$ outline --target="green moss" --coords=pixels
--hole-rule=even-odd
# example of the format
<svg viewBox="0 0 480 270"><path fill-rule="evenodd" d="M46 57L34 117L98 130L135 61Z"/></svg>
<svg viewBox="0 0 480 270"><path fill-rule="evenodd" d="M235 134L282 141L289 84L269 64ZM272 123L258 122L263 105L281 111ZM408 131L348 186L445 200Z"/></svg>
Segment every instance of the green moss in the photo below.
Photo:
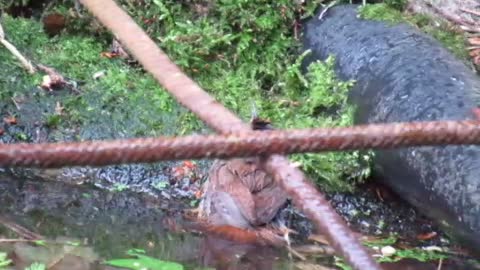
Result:
<svg viewBox="0 0 480 270"><path fill-rule="evenodd" d="M457 57L462 60L467 60L469 57L466 47L465 39L462 33L460 33L451 28L446 24L442 22L439 26L433 19L426 15L412 14L403 13L398 9L392 8L392 4L384 3L378 4L366 5L359 8L359 13L362 18L372 20L385 21L391 24L407 23L430 35L440 42L443 46L449 50Z"/></svg>
<svg viewBox="0 0 480 270"><path fill-rule="evenodd" d="M470 59L468 52L466 48L466 44L464 35L451 29L445 24L439 27L430 24L421 28L421 29L432 36L441 43L445 47L449 50L457 57L463 60Z"/></svg>
<svg viewBox="0 0 480 270"><path fill-rule="evenodd" d="M325 63L315 63L309 69L309 74L304 77L300 71L300 59L295 52L299 49L299 44L292 35L292 23L299 11L299 7L291 1L266 1L262 4L246 1L218 1L209 11L209 15L197 17L188 6L175 4L168 2L160 4L154 1L147 8L150 15L156 9L162 10L164 29L159 30L155 26L143 25L153 33L164 33L157 37L163 49L205 89L211 93L227 107L246 119L250 117L252 100L256 103L262 117L271 119L277 128L296 128L352 125L351 109L346 105L346 93L353 82L343 82L338 79L333 71L333 57ZM361 179L368 174L368 169L358 162L360 154L356 152L350 153L333 153L294 155L293 159L301 163L306 171L314 178L330 187L343 189L349 187L345 179ZM135 6L128 11L136 18L145 17ZM306 7L312 12L312 7Z"/></svg>
<svg viewBox="0 0 480 270"><path fill-rule="evenodd" d="M408 2L407 0L384 0L384 3L390 7L394 9L400 10L400 11L404 10Z"/></svg>
<svg viewBox="0 0 480 270"><path fill-rule="evenodd" d="M391 24L398 24L406 21L402 14L402 12L398 10L391 7L385 3L381 3L377 4L368 4L364 6L359 7L359 13L361 17L365 19L389 22Z"/></svg>
<svg viewBox="0 0 480 270"><path fill-rule="evenodd" d="M83 138L101 136L88 132L89 129L98 131L100 129L114 137L120 135L112 133L122 133L127 136L170 134L174 133L173 127L177 124L175 117L165 119L165 113L172 112L176 105L172 98L160 87L154 79L139 68L132 67L119 60L113 60L101 57L101 52L107 50L109 45L102 42L92 37L69 34L51 39L47 38L38 22L22 18L14 19L8 16L3 16L3 24L9 40L36 63L40 63L53 67L68 78L80 83L79 89L81 93L73 96L67 89L60 90L58 95L50 95L43 91L38 97L48 105L43 118L44 123L51 128L57 128L61 131L70 128L76 123L84 126ZM10 100L10 96L23 95L31 95L32 89L36 88L41 82L41 75L30 76L25 73L15 59L4 49L0 49L0 57L8 60L3 65L6 74L10 74L0 82L1 88L9 90L2 93L3 100ZM55 115L56 102L60 102L64 109L64 115L60 117ZM104 70L106 75L96 80L92 79L93 74ZM64 139L60 131L57 139Z"/></svg>
<svg viewBox="0 0 480 270"><path fill-rule="evenodd" d="M302 77L300 70L299 43L293 36L293 21L299 17L302 10L313 11L313 3L306 8L298 6L292 1L264 1L260 4L252 1L217 1L204 12L199 12L198 4L181 3L177 1L144 1L122 0L121 4L183 70L227 107L245 119L250 117L252 100L256 103L261 116L272 120L275 126L282 128L326 127L352 125L352 109L346 104L346 93L354 82L343 82L336 77L333 71L334 59L312 64L307 75ZM54 67L67 77L82 82L79 95L65 95L61 101L65 114L60 120L54 116L53 106L44 116L44 121L52 128L61 131L80 124L84 130L79 138L90 138L114 136L150 136L162 134L186 134L200 131L205 127L194 115L181 108L152 78L138 67L132 67L120 60L101 58L100 53L108 49L108 44L97 38L76 33L65 33L52 39L47 39L39 23L28 20L5 17L6 34L12 33L12 42L36 61ZM357 152L295 155L291 158L299 162L312 178L329 187L339 189L349 188L351 179L361 179L368 175L368 167L359 162L361 155ZM18 65L13 65L12 69L21 74L22 87L12 87L27 92L38 85L40 77L28 78ZM97 80L92 79L92 74L104 70L106 75ZM60 132L55 137L60 140L67 138ZM34 31L34 41L27 41ZM103 135L95 134L99 129ZM156 23L148 23L149 18Z"/></svg>

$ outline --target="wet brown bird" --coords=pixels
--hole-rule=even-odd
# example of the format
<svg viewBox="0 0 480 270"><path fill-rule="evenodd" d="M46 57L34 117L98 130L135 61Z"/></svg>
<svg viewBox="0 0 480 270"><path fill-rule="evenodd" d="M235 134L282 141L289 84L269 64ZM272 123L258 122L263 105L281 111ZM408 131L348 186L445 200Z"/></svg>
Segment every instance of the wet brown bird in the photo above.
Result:
<svg viewBox="0 0 480 270"><path fill-rule="evenodd" d="M282 206L286 203L287 195L278 185L273 178L260 168L260 158L255 158L223 160L216 160L209 171L209 179L204 186L204 195L199 210L199 217L211 225L210 232L221 234L237 242L262 242L274 245L282 245L283 239L279 236L275 236L274 231L262 226L269 223L275 216Z"/></svg>
<svg viewBox="0 0 480 270"><path fill-rule="evenodd" d="M216 160L209 171L209 179L204 185L204 194L199 209L199 217L212 226L210 231L216 231L231 238L231 240L249 242L256 237L258 241L274 245L281 245L285 241L281 237L275 234L273 230L264 226L272 221L275 216L287 200L287 195L275 180L261 168L261 160L258 156L253 158L239 158L227 160ZM252 128L258 130L271 129L270 123L255 117L252 121Z"/></svg>
<svg viewBox="0 0 480 270"><path fill-rule="evenodd" d="M211 220L211 223L217 225L230 225L242 228L249 228L264 225L271 221L278 211L286 202L287 196L274 180L273 178L260 168L260 162L259 158L249 158L247 159L234 159L226 161L222 160L215 161L210 170L208 182L204 185L204 198L201 209L203 216Z"/></svg>

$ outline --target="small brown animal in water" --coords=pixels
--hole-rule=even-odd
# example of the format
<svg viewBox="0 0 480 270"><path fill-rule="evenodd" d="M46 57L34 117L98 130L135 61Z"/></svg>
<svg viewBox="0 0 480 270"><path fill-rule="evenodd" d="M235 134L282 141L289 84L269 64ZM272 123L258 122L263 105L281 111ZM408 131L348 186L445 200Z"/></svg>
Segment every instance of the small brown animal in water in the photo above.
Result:
<svg viewBox="0 0 480 270"><path fill-rule="evenodd" d="M270 223L282 206L286 203L287 195L277 184L271 176L259 168L259 158L250 158L248 159L234 159L227 161L221 160L215 161L210 170L208 182L204 185L204 194L199 211L199 217L211 225L207 231L240 243L265 244L280 246L284 244L284 239L271 230L263 226Z"/></svg>
<svg viewBox="0 0 480 270"><path fill-rule="evenodd" d="M229 160L216 160L209 171L209 180L205 183L203 199L199 208L199 217L212 225L211 230L221 231L224 236L229 236L230 240L241 241L241 231L250 232L255 231L259 241L263 241L273 245L280 245L285 241L272 231L263 227L272 220L287 200L287 195L274 179L261 168L261 160L258 156L253 158L237 158ZM253 129L265 130L271 128L269 122L255 118L251 121ZM244 233L243 240L255 238L250 234Z"/></svg>
<svg viewBox="0 0 480 270"><path fill-rule="evenodd" d="M222 160L215 161L210 170L209 176L209 180L206 184L204 198L202 202L202 215L216 225L229 225L241 228L249 228L264 225L271 221L281 207L285 204L287 197L285 193L274 180L274 179L259 167L259 158L245 158L240 159L234 159L226 161Z"/></svg>

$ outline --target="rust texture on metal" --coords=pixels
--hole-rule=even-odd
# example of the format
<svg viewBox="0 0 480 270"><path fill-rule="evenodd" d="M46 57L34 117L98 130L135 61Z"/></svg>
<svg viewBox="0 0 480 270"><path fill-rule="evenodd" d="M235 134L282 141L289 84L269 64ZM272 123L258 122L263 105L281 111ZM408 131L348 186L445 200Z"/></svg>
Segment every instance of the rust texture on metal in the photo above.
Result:
<svg viewBox="0 0 480 270"><path fill-rule="evenodd" d="M411 146L421 146L445 144L455 145L462 144L480 144L480 122L471 120L463 121L443 121L362 125L350 127L283 130L253 131L232 133L223 135L195 135L180 137L141 138L106 141L96 141L61 143L29 144L0 144L0 166L20 166L54 168L65 166L100 166L116 164L154 162L165 160L198 159L203 158L223 158L264 156L270 154L286 154L312 152L364 149L381 149Z"/></svg>
<svg viewBox="0 0 480 270"><path fill-rule="evenodd" d="M80 0L105 26L109 28L139 61L178 101L193 112L211 127L221 133L228 133L234 131L250 130L250 126L244 123L231 112L218 103L180 70L156 45L142 29L120 8L111 0ZM345 257L346 261L356 269L381 269L380 267L354 237L348 227L342 223L332 224L337 230L327 230L326 233L330 233L329 237L338 254ZM289 164L285 157L278 157L269 164L274 170L269 173L283 175L290 169L286 167L276 166L280 163ZM335 215L333 208L316 198L310 198L322 206L323 211ZM313 211L306 214L317 224L322 224L322 217ZM309 181L303 178L293 179L282 178L278 180L284 182L297 181ZM300 198L297 202L297 207L302 207L306 200L299 193ZM293 196L297 195L296 191L291 189L284 190ZM310 192L316 192L313 186L302 183L310 188ZM299 170L295 172L301 174ZM350 249L359 249L354 251Z"/></svg>

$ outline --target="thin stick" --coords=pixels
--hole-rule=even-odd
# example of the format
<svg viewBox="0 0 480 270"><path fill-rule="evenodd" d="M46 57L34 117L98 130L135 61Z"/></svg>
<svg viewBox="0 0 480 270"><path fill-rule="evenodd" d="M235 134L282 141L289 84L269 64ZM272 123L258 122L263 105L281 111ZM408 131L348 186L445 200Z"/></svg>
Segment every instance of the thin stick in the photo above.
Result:
<svg viewBox="0 0 480 270"><path fill-rule="evenodd" d="M0 23L0 42L21 62L24 67L30 74L34 74L36 71L35 67L32 64L28 59L24 57L16 47L5 39L5 35L3 29L3 28Z"/></svg>
<svg viewBox="0 0 480 270"><path fill-rule="evenodd" d="M328 6L324 9L323 9L318 18L320 20L322 20L325 15L327 11L335 5L337 4L337 1L332 1L332 2L328 4Z"/></svg>
<svg viewBox="0 0 480 270"><path fill-rule="evenodd" d="M460 8L460 10L464 11L464 12L472 14L478 16L480 16L480 12L475 10L472 10L464 8Z"/></svg>

